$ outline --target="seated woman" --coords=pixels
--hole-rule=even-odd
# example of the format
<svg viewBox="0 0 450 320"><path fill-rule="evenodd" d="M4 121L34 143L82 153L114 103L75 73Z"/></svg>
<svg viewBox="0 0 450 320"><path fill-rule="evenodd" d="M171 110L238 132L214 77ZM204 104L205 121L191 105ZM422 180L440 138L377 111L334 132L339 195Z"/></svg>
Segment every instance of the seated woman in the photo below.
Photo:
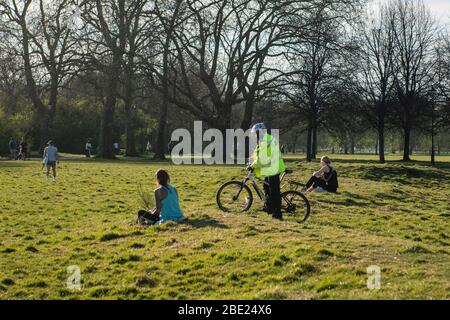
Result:
<svg viewBox="0 0 450 320"><path fill-rule="evenodd" d="M329 192L337 192L338 187L337 173L331 165L331 161L329 157L325 156L320 160L321 167L318 171L314 172L312 177L309 180L306 185L302 190L302 192L306 192L306 191L310 192L315 190L318 192L328 191Z"/></svg>
<svg viewBox="0 0 450 320"><path fill-rule="evenodd" d="M169 184L170 180L169 174L166 170L160 169L155 173L156 181L159 186L154 192L156 203L156 209L151 212L140 211L138 214L138 219L139 221L142 217L148 220L152 221L156 224L160 224L166 221L181 221L185 219L185 218L179 204L179 199L178 194L176 188Z"/></svg>

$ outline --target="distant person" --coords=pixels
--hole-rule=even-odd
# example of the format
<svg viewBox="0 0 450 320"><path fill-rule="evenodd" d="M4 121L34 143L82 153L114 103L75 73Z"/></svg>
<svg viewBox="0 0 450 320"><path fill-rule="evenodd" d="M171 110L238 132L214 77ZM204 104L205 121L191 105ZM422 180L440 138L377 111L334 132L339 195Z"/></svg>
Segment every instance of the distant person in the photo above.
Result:
<svg viewBox="0 0 450 320"><path fill-rule="evenodd" d="M90 158L91 156L92 149L92 145L89 139L86 143L85 148L85 153L87 158Z"/></svg>
<svg viewBox="0 0 450 320"><path fill-rule="evenodd" d="M336 170L331 166L331 159L327 156L322 156L320 163L321 167L318 171L314 172L312 176L309 180L306 185L302 190L302 192L309 192L313 191L320 192L329 192L336 193L339 186L338 183L337 174Z"/></svg>
<svg viewBox="0 0 450 320"><path fill-rule="evenodd" d="M168 172L160 168L155 174L157 186L159 186L154 192L156 203L156 209L151 212L147 212L142 210L138 212L138 220L143 217L157 224L160 224L166 221L181 221L185 219L185 217L180 207L178 193L175 187L170 184L170 178Z"/></svg>
<svg viewBox="0 0 450 320"><path fill-rule="evenodd" d="M14 138L11 137L9 142L10 158L12 160L16 160L17 158L17 143Z"/></svg>
<svg viewBox="0 0 450 320"><path fill-rule="evenodd" d="M120 154L120 146L118 142L115 142L113 145L113 147L115 154Z"/></svg>
<svg viewBox="0 0 450 320"><path fill-rule="evenodd" d="M22 160L26 160L28 152L28 145L25 139L23 137L22 139L19 146L20 146L19 157Z"/></svg>
<svg viewBox="0 0 450 320"><path fill-rule="evenodd" d="M51 168L53 172L53 179L55 180L57 175L56 172L57 157L58 151L51 140L47 143L47 147L44 149L43 162L47 166L46 179L48 180L50 172Z"/></svg>
<svg viewBox="0 0 450 320"><path fill-rule="evenodd" d="M151 145L150 141L148 141L146 146L146 150L149 154L150 153L152 149L152 145Z"/></svg>

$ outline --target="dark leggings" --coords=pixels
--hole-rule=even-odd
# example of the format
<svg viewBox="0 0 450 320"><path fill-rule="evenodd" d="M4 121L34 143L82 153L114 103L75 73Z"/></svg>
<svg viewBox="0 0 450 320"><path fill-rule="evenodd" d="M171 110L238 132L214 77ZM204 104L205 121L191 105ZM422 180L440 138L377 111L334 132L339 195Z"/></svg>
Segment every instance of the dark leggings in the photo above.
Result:
<svg viewBox="0 0 450 320"><path fill-rule="evenodd" d="M161 215L157 214L143 210L140 210L138 213L138 218L140 218L142 217L151 221L156 222L160 220L160 216Z"/></svg>
<svg viewBox="0 0 450 320"><path fill-rule="evenodd" d="M264 190L267 197L266 204L267 209L269 214L271 214L275 218L282 218L281 207L280 176L276 175L271 177L265 178Z"/></svg>
<svg viewBox="0 0 450 320"><path fill-rule="evenodd" d="M323 188L323 189L328 191L328 187L326 181L322 179L315 176L312 176L309 180L306 185L307 190L308 189L312 186L315 188L319 187Z"/></svg>

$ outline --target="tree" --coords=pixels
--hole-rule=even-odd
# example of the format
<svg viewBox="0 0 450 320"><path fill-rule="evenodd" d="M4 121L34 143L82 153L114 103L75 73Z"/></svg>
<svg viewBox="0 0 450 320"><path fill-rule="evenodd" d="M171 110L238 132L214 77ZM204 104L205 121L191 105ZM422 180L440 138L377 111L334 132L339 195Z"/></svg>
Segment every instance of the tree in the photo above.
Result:
<svg viewBox="0 0 450 320"><path fill-rule="evenodd" d="M70 39L71 31L70 24L73 13L71 8L74 4L74 0L60 0L54 1L40 0L36 3L31 0L20 1L16 0L0 0L0 11L7 19L8 24L4 29L10 36L14 45L21 47L16 52L22 56L28 96L31 100L36 110L40 127L40 150L42 151L51 134L52 126L57 107L58 92L71 69L75 43Z"/></svg>
<svg viewBox="0 0 450 320"><path fill-rule="evenodd" d="M140 52L146 47L152 45L154 38L154 23L149 2L144 0L127 1L128 6L127 9L128 15L125 20L125 30L126 44L123 65L122 90L121 98L123 99L125 112L125 133L126 141L125 156L134 156L137 154L136 149L136 139L135 135L136 125L136 110L135 99L139 90L137 78L139 77L140 64L145 63L140 57Z"/></svg>
<svg viewBox="0 0 450 320"><path fill-rule="evenodd" d="M388 11L389 23L394 40L393 70L394 78L394 82L399 103L398 118L400 125L403 130L404 141L403 145L403 161L410 161L409 155L411 131L423 115L424 109L420 97L425 96L429 89L430 82L433 65L432 54L435 41L435 36L437 32L434 21L429 11L421 0L396 0L388 6Z"/></svg>
<svg viewBox="0 0 450 320"><path fill-rule="evenodd" d="M161 33L160 40L162 56L162 65L159 72L159 87L154 80L153 84L157 86L162 94L162 101L160 105L160 114L157 132L157 141L154 158L161 160L165 159L165 154L167 139L166 140L167 119L171 93L170 90L169 77L171 76L170 65L172 42L175 30L175 29L180 22L183 0L177 0L172 3L164 1L155 1L155 14L157 17L159 22ZM152 59L148 59L150 73L153 73L154 65ZM153 50L150 54L150 57L153 53Z"/></svg>
<svg viewBox="0 0 450 320"><path fill-rule="evenodd" d="M345 154L349 153L354 154L357 141L364 135L368 128L366 119L360 114L361 106L364 102L356 89L355 90L356 84L349 82L345 83L341 82L334 87L327 102L328 106L324 110L323 120L325 129L333 136L336 137Z"/></svg>
<svg viewBox="0 0 450 320"><path fill-rule="evenodd" d="M271 84L280 74L275 68L267 66L265 62L270 56L271 60L282 55L276 48L282 46L288 37L286 30L287 21L286 17L290 14L284 6L294 1L275 2L267 0L260 1L248 0L241 1L229 0L217 0L203 3L197 0L187 0L183 9L183 15L173 31L169 63L169 73L156 69L155 73L162 83L166 83L175 94L170 95L169 101L210 125L223 131L230 128L232 106L243 104L245 108L241 128L250 127L254 104L262 90Z"/></svg>
<svg viewBox="0 0 450 320"><path fill-rule="evenodd" d="M275 91L286 97L295 108L297 121L306 121L307 125L306 147L307 161L315 159L317 151L317 132L323 120L322 115L327 104L327 100L333 92L336 82L349 73L345 69L348 64L345 60L346 51L352 50L352 46L348 45L344 35L344 20L351 14L349 9L356 7L358 2L336 1L324 1L311 8L306 13L294 20L293 26L295 30L293 34L295 38L287 47L285 54L286 60L292 72L284 77L284 85Z"/></svg>
<svg viewBox="0 0 450 320"><path fill-rule="evenodd" d="M379 162L385 163L385 122L394 88L393 73L394 47L394 36L389 19L387 7L382 6L378 17L369 21L369 22L362 26L362 33L360 43L359 58L354 61L359 65L360 75L360 91L367 103L363 104L365 107L363 111L370 124L377 130L378 138L378 148Z"/></svg>
<svg viewBox="0 0 450 320"><path fill-rule="evenodd" d="M112 139L114 115L117 101L120 96L120 87L122 74L125 80L124 91L124 96L126 112L126 120L128 148L129 153L133 153L133 127L131 114L133 105L133 96L134 88L133 84L134 60L139 41L138 36L142 28L140 21L141 15L147 2L142 0L85 0L80 5L82 9L81 15L83 22L83 28L79 36L82 50L80 54L80 62L86 70L98 70L105 77L102 86L104 93L104 101L102 113L101 130L99 142L99 156L105 158L114 158L113 145Z"/></svg>

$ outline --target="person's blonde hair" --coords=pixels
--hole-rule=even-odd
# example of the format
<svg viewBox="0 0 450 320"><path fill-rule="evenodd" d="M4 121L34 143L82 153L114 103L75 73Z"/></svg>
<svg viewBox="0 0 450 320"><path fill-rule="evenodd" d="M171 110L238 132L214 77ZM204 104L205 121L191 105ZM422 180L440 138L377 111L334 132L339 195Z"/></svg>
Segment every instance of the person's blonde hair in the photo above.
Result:
<svg viewBox="0 0 450 320"><path fill-rule="evenodd" d="M328 164L331 164L331 161L329 157L328 156L324 156L321 158L321 162L322 161Z"/></svg>

